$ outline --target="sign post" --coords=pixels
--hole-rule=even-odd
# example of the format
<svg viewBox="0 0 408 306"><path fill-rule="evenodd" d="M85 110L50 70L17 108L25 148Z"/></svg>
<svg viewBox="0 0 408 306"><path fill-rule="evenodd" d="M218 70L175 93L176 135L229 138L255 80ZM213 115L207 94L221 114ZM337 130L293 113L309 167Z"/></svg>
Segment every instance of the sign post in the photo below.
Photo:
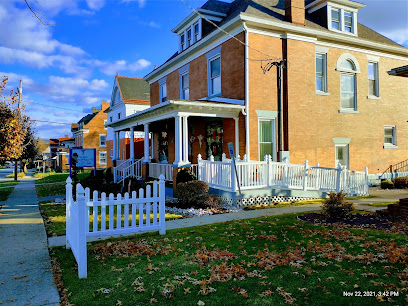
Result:
<svg viewBox="0 0 408 306"><path fill-rule="evenodd" d="M232 142L229 142L228 145L229 152L233 165L235 172L237 183L238 189L240 194L241 194L240 185L239 179L236 166L235 159L234 147Z"/></svg>

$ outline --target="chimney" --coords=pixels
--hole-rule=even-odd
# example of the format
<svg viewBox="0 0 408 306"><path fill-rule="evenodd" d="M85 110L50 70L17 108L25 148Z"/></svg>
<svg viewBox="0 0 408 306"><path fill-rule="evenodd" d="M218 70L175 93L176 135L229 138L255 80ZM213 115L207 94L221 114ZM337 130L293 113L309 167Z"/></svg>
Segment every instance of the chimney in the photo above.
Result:
<svg viewBox="0 0 408 306"><path fill-rule="evenodd" d="M94 113L98 113L100 110L98 108L94 107L93 106L92 111L93 115Z"/></svg>
<svg viewBox="0 0 408 306"><path fill-rule="evenodd" d="M69 138L69 136L67 135L65 135L65 138Z"/></svg>
<svg viewBox="0 0 408 306"><path fill-rule="evenodd" d="M285 0L285 20L290 22L296 24L304 26L305 24L305 1L303 0Z"/></svg>

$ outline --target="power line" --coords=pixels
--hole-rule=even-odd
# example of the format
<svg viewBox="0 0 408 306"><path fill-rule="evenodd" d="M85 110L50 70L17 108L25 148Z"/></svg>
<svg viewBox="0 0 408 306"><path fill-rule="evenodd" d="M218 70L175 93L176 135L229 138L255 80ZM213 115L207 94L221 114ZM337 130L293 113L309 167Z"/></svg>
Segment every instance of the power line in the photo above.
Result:
<svg viewBox="0 0 408 306"><path fill-rule="evenodd" d="M184 0L179 0L182 2L194 12L210 23L224 33L230 37L234 39L243 45L246 46L251 49L258 52L259 53L268 57L270 58L267 60L281 60L283 59L273 56L272 56L257 49L242 41L236 37L232 35L231 34L220 27L215 23L207 18L206 17L191 6Z"/></svg>
<svg viewBox="0 0 408 306"><path fill-rule="evenodd" d="M56 108L59 109L72 111L84 114L88 113L89 112L80 111L76 109L73 109L61 107L47 104L45 104L33 101L28 100L24 100L21 102L25 103L36 104L48 107ZM11 100L11 98L10 97L6 97L6 99Z"/></svg>

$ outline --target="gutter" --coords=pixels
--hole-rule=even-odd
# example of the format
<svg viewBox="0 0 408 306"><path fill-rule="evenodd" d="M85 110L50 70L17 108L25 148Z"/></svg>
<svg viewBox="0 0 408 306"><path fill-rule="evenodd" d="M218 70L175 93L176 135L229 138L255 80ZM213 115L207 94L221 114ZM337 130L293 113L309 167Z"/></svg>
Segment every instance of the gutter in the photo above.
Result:
<svg viewBox="0 0 408 306"><path fill-rule="evenodd" d="M245 34L245 112L246 113L242 112L245 117L245 132L246 150L246 154L249 160L250 160L250 144L249 123L249 62L248 58L249 56L248 39L249 35L248 33L248 29L245 23L246 22L243 22L243 26Z"/></svg>

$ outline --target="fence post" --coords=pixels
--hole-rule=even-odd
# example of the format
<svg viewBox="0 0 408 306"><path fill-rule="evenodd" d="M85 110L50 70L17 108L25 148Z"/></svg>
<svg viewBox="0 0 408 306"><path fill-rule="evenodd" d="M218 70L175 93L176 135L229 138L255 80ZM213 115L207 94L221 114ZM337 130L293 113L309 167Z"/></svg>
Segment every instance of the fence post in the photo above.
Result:
<svg viewBox="0 0 408 306"><path fill-rule="evenodd" d="M283 186L289 187L288 178L288 162L286 158L285 157L282 164L284 168L283 169L283 177L282 182Z"/></svg>
<svg viewBox="0 0 408 306"><path fill-rule="evenodd" d="M264 156L264 160L266 163L266 170L265 168L266 183L267 187L270 187L271 184L270 183L271 179L270 181L270 165L271 157L270 155L266 155Z"/></svg>
<svg viewBox="0 0 408 306"><path fill-rule="evenodd" d="M199 154L197 156L197 165L198 169L197 170L198 180L203 180L202 177L201 169L201 165L200 165L202 160L202 156L203 155Z"/></svg>
<svg viewBox="0 0 408 306"><path fill-rule="evenodd" d="M210 157L210 182L212 187L213 185L213 163L211 162L214 162L214 157L212 154Z"/></svg>
<svg viewBox="0 0 408 306"><path fill-rule="evenodd" d="M342 167L340 163L339 162L337 169L337 173L336 188L336 192L340 192L341 188L341 183L342 171Z"/></svg>
<svg viewBox="0 0 408 306"><path fill-rule="evenodd" d="M318 190L320 190L321 186L320 188L320 180L321 172L320 165L318 162L316 166L315 179L315 188Z"/></svg>
<svg viewBox="0 0 408 306"><path fill-rule="evenodd" d="M222 156L222 162L226 162L227 159L226 154L227 153L223 153Z"/></svg>
<svg viewBox="0 0 408 306"><path fill-rule="evenodd" d="M72 198L72 192L73 188L72 184L72 180L69 176L66 181L66 234L69 230L69 228L72 222L71 221L72 219L70 211L73 199ZM66 249L70 249L70 245L68 239L68 235L66 235Z"/></svg>
<svg viewBox="0 0 408 306"><path fill-rule="evenodd" d="M369 195L369 182L368 171L368 167L365 167L365 195Z"/></svg>
<svg viewBox="0 0 408 306"><path fill-rule="evenodd" d="M162 173L159 177L159 226L160 228L159 233L162 235L166 234L165 225L165 178L163 174Z"/></svg>
<svg viewBox="0 0 408 306"><path fill-rule="evenodd" d="M306 191L307 187L308 171L309 166L308 164L308 160L305 160L304 166L303 181L303 190Z"/></svg>
<svg viewBox="0 0 408 306"><path fill-rule="evenodd" d="M73 239L77 239L77 245L78 249L77 252L78 256L77 260L78 268L78 278L87 278L87 251L86 238L87 232L86 225L88 225L87 218L87 210L85 198L85 191L81 184L78 184L76 190L77 190L76 195L77 203L77 219L77 224L73 225L78 227L76 232L78 236Z"/></svg>

